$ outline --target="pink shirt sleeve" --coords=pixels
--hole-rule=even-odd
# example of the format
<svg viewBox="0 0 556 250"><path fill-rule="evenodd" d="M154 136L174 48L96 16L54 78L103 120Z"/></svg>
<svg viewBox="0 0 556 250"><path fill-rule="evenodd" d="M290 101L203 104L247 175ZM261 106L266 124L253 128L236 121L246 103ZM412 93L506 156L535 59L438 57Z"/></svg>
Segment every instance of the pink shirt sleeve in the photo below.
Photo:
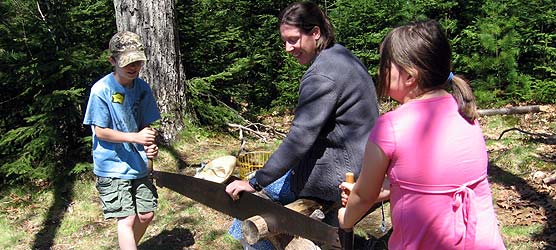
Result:
<svg viewBox="0 0 556 250"><path fill-rule="evenodd" d="M390 119L387 113L379 117L370 133L369 141L375 143L379 147L380 147L387 157L392 160L396 147L396 143L394 130Z"/></svg>

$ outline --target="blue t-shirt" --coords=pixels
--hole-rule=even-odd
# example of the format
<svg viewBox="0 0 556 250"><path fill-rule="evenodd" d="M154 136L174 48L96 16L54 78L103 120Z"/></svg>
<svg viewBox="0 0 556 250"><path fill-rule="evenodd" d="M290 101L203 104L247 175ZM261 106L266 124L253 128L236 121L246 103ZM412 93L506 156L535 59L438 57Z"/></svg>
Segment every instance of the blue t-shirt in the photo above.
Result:
<svg viewBox="0 0 556 250"><path fill-rule="evenodd" d="M147 83L139 78L135 78L132 88L126 88L117 82L112 72L95 83L92 87L83 123L85 125L91 125L93 133L93 150L94 172L97 176L127 179L135 179L144 177L148 175L147 163L147 159L144 147L140 144L130 143L114 143L101 140L95 135L94 126L116 130L123 132L136 132L161 118L157 105L151 90Z"/></svg>

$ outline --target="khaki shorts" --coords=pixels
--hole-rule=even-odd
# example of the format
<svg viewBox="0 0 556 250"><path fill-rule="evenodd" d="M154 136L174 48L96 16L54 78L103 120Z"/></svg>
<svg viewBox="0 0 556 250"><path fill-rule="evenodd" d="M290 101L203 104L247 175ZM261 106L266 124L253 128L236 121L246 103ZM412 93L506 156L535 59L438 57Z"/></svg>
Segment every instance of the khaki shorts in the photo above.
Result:
<svg viewBox="0 0 556 250"><path fill-rule="evenodd" d="M140 213L152 212L156 210L158 203L158 196L156 188L149 179L150 178L146 177L139 179L130 180L106 177L97 177L96 187L98 191L102 205L103 213L105 218L117 218L126 217Z"/></svg>

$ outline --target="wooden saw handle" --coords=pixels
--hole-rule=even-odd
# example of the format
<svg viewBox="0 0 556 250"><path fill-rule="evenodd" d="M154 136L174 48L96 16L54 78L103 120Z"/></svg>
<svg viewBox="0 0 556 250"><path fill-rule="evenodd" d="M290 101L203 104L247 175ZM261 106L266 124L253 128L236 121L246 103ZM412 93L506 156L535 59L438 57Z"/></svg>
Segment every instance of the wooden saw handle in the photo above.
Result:
<svg viewBox="0 0 556 250"><path fill-rule="evenodd" d="M355 178L354 173L350 172L347 172L345 177L345 181L349 183L355 183Z"/></svg>
<svg viewBox="0 0 556 250"><path fill-rule="evenodd" d="M150 180L150 181L154 183L154 177L153 173L154 169L154 164L153 159L149 158L148 159L147 165L148 169L148 176Z"/></svg>
<svg viewBox="0 0 556 250"><path fill-rule="evenodd" d="M354 248L354 239L353 228L352 228L345 230L340 228L339 231L339 236L341 245L343 250L353 250ZM351 172L347 172L345 176L345 181L349 183L355 183L355 178L354 173ZM348 192L350 191L345 191Z"/></svg>

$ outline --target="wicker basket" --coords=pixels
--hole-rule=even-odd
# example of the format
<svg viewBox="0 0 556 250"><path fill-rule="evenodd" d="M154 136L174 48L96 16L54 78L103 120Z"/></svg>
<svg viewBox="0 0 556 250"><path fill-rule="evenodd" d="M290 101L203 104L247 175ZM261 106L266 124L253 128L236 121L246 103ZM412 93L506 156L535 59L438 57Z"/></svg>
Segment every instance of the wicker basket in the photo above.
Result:
<svg viewBox="0 0 556 250"><path fill-rule="evenodd" d="M239 174L240 178L244 179L248 179L255 171L263 167L263 166L269 158L272 152L266 151L255 151L253 152L249 152L240 154L237 159L237 166L239 170Z"/></svg>

